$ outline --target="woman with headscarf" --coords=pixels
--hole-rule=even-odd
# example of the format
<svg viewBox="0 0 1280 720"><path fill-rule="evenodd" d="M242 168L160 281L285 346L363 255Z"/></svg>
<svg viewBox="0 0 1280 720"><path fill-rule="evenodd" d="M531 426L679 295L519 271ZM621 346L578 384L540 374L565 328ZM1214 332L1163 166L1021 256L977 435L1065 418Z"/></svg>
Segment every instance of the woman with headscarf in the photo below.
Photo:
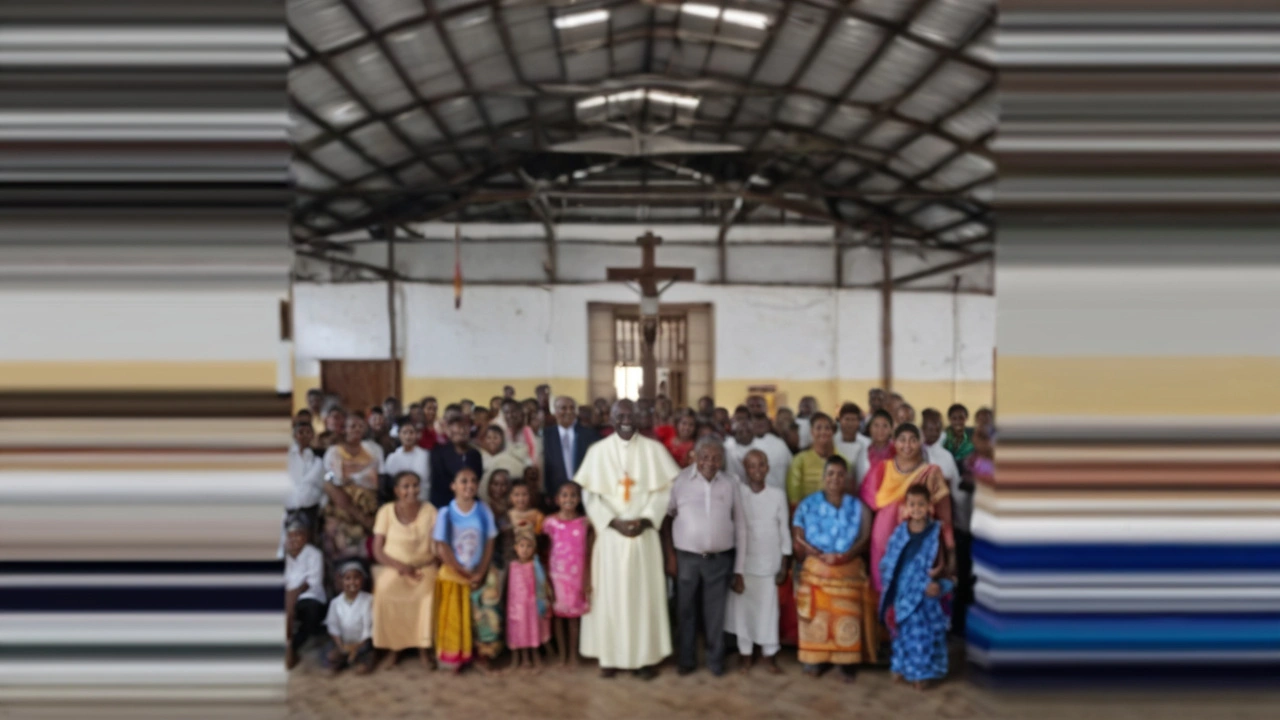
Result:
<svg viewBox="0 0 1280 720"><path fill-rule="evenodd" d="M942 539L950 557L954 550L950 490L948 482L936 465L929 464L923 455L920 431L915 425L902 424L894 432L894 456L875 465L865 478L860 490L861 499L874 513L871 535L871 571L873 587L878 594L883 588L880 566L891 536L903 518L903 504L908 487L919 485L929 490L934 516L942 525Z"/></svg>

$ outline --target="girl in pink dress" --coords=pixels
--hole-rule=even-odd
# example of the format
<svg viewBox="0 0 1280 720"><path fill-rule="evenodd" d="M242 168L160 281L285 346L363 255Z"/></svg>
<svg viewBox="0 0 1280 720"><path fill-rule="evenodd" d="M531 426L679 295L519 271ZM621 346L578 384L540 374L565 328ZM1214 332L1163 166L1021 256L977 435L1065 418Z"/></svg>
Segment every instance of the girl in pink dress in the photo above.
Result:
<svg viewBox="0 0 1280 720"><path fill-rule="evenodd" d="M538 648L549 641L552 589L540 562L536 556L536 535L528 528L517 533L515 543L516 559L508 566L507 593L507 643L515 655L515 668L524 667L536 671L539 664Z"/></svg>
<svg viewBox="0 0 1280 720"><path fill-rule="evenodd" d="M553 610L556 640L562 665L578 664L578 654L580 619L589 609L590 588L586 587L585 579L590 577L589 559L591 554L592 528L580 509L580 487L572 481L561 486L556 497L558 512L544 520L543 530L550 540L550 577L554 592Z"/></svg>

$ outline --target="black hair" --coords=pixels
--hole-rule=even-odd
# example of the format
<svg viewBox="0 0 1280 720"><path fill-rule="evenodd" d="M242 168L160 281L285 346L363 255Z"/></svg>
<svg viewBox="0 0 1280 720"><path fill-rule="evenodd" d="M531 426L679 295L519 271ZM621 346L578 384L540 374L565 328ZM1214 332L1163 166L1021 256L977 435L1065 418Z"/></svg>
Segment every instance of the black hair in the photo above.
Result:
<svg viewBox="0 0 1280 720"><path fill-rule="evenodd" d="M923 485L910 485L905 492L904 501L906 496L915 495L919 495L925 498L926 501L931 502L931 494L928 488Z"/></svg>
<svg viewBox="0 0 1280 720"><path fill-rule="evenodd" d="M393 479L393 485L398 485L400 479L405 476L411 476L421 484L422 480L420 476L415 472L408 470L402 470L395 475Z"/></svg>
<svg viewBox="0 0 1280 720"><path fill-rule="evenodd" d="M823 420L827 421L834 429L837 425L830 416L820 411L816 411L809 417L810 427L816 425L818 421Z"/></svg>
<svg viewBox="0 0 1280 720"><path fill-rule="evenodd" d="M312 423L307 420L295 420L292 427L296 430L303 428L313 428Z"/></svg>
<svg viewBox="0 0 1280 720"><path fill-rule="evenodd" d="M902 423L893 430L893 437L896 438L905 433L909 433L915 436L917 440L921 440L921 432L917 426L911 423Z"/></svg>
<svg viewBox="0 0 1280 720"><path fill-rule="evenodd" d="M384 415L384 411L380 405L378 406L374 406L369 409L369 414L375 414Z"/></svg>
<svg viewBox="0 0 1280 720"><path fill-rule="evenodd" d="M456 403L449 403L444 410L446 414L453 411L461 412L462 409L460 404Z"/></svg>
<svg viewBox="0 0 1280 720"><path fill-rule="evenodd" d="M827 458L823 466L824 475L827 468L833 465L837 465L847 472L849 468L848 462L841 456L837 454L833 454Z"/></svg>
<svg viewBox="0 0 1280 720"><path fill-rule="evenodd" d="M856 403L850 402L844 402L841 406L836 416L841 418L848 415L862 416L862 409Z"/></svg>
<svg viewBox="0 0 1280 720"><path fill-rule="evenodd" d="M394 396L389 396L384 399L383 404L390 403L388 402L399 404L400 402L398 398Z"/></svg>
<svg viewBox="0 0 1280 720"><path fill-rule="evenodd" d="M882 418L887 421L891 429L894 427L894 420L889 412L883 408L878 410L874 411L867 422L868 429L875 419Z"/></svg>
<svg viewBox="0 0 1280 720"><path fill-rule="evenodd" d="M970 414L966 406L962 404L957 403L950 406L947 411L947 417L949 418L952 414L958 410L963 412L967 418Z"/></svg>
<svg viewBox="0 0 1280 720"><path fill-rule="evenodd" d="M941 421L942 419L942 415L940 411L935 408L929 407L931 408L925 408L921 413L922 422L931 418L931 417L936 418Z"/></svg>

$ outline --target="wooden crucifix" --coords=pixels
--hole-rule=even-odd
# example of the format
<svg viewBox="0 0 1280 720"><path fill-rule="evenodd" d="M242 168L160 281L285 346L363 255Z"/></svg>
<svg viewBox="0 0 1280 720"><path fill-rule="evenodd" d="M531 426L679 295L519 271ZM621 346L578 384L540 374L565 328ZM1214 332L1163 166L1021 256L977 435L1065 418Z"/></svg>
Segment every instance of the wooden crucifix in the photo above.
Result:
<svg viewBox="0 0 1280 720"><path fill-rule="evenodd" d="M659 288L659 282L692 281L696 278L694 268L663 267L655 264L655 247L662 243L662 238L648 231L636 240L642 249L642 260L640 268L607 268L608 281L637 282L641 291L642 322L643 330L642 361L642 380L641 397L652 400L656 397L657 373L655 347L658 318L656 311L658 299L665 286ZM646 305L653 309L645 313Z"/></svg>

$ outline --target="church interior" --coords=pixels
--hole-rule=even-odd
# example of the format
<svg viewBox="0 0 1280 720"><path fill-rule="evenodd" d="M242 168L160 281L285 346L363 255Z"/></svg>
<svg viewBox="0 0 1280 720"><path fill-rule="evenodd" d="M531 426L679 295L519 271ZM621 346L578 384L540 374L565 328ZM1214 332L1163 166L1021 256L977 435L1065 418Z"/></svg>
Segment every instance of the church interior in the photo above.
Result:
<svg viewBox="0 0 1280 720"><path fill-rule="evenodd" d="M1137 0L236 0L219 3L21 1L0 8L0 93L14 102L0 117L0 456L0 715L49 717L124 702L121 717L175 717L196 704L211 717L283 711L288 718L403 716L1044 718L1133 717L1137 695L1074 690L1157 690L1142 712L1188 718L1265 715L1276 664L1280 382L1280 259L1275 108L1279 12L1254 0L1179 0L1160 10ZM316 436L346 432L325 424L334 405L357 419L437 403L440 445L447 447L449 405L534 398L540 447L554 431L556 398L569 397L604 431L615 400L665 401L673 428L686 407L697 431L733 448L737 406L759 402L772 436L800 456L814 411L838 420L848 402L870 415L876 391L920 416L963 405L962 437L981 436L980 463L953 462L972 498L960 548L977 586L944 645L950 670L928 691L896 684L888 659L809 678L797 644L783 639L777 676L731 663L724 678L662 662L655 679L601 677L596 663L519 672L503 651L493 673L426 671L415 658L370 673L330 675L316 647L286 669L279 571L296 520L289 496L299 411L312 411ZM506 444L522 442L499 410Z"/></svg>

